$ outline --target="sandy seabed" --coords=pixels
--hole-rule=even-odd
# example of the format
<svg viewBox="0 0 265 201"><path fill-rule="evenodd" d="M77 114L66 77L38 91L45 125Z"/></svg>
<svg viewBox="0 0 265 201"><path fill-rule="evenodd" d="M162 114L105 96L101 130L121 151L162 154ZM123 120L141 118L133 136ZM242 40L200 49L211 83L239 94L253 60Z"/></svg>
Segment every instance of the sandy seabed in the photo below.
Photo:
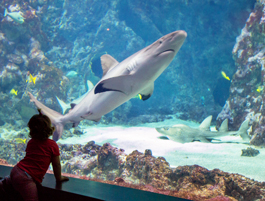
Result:
<svg viewBox="0 0 265 201"><path fill-rule="evenodd" d="M70 144L85 144L88 142L93 140L97 144L102 145L108 142L113 146L124 149L126 154L130 154L132 151L137 150L144 153L145 149L151 149L154 157L163 156L168 161L171 167L174 167L188 165L197 165L202 166L210 170L217 168L223 171L231 173L237 173L260 182L265 181L264 166L265 162L265 149L244 143L239 136L228 136L219 139L222 141L216 141L212 143L192 142L183 144L170 140L159 139L158 137L163 136L155 130L156 127L169 126L181 123L197 128L199 124L192 122L187 122L175 119L171 119L163 122L144 124L139 125L135 127L113 126L100 125L85 127L87 126L82 126L85 134L78 137L72 137L65 139L60 139L57 143ZM260 154L254 157L241 156L242 152L242 149L247 149L247 147L251 147L260 151Z"/></svg>

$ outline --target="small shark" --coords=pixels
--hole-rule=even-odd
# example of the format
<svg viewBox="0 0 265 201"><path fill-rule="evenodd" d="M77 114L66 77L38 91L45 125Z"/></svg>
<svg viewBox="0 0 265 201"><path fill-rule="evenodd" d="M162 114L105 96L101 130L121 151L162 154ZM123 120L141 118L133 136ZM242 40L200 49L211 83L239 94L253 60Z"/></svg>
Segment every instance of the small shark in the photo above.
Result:
<svg viewBox="0 0 265 201"><path fill-rule="evenodd" d="M137 52L124 60L120 63L108 54L101 56L101 63L103 71L103 77L87 95L77 104L71 104L71 109L67 114L63 115L47 107L40 102L29 92L30 99L41 112L49 117L52 123L55 127L55 131L52 138L56 141L62 136L63 128L66 123L73 123L73 127L77 126L81 120L87 119L88 120L99 121L102 116L110 112L125 102L136 96L137 94L141 94L142 100L146 100L151 97L154 89L154 82L167 67L171 62L181 47L187 36L187 32L180 30L168 34L162 37L150 45Z"/></svg>
<svg viewBox="0 0 265 201"><path fill-rule="evenodd" d="M18 11L19 12L8 12L7 8L6 10L5 8L4 17L8 16L10 17L16 22L20 24L21 24L23 23L25 18L22 16L22 12Z"/></svg>
<svg viewBox="0 0 265 201"><path fill-rule="evenodd" d="M61 100L56 96L56 98L59 104L62 109L63 113L64 114L66 110L71 108L71 104L76 104L80 103L83 98L88 94L90 90L92 90L94 86L92 82L88 80L87 79L87 83L88 91L86 93L74 100L69 103L65 103L65 102Z"/></svg>
<svg viewBox="0 0 265 201"><path fill-rule="evenodd" d="M228 119L225 119L222 123L220 127L218 132L212 131L210 131L210 127L212 118L212 116L208 116L200 125L199 128L192 128L186 125L182 124L178 124L173 126L169 128L156 128L157 131L165 135L171 140L176 141L182 143L186 143L196 141L206 142L210 142L216 138L231 135L240 135L243 140L247 141L251 140L247 133L247 129L249 128L249 120L245 120L241 125L238 131L228 131Z"/></svg>

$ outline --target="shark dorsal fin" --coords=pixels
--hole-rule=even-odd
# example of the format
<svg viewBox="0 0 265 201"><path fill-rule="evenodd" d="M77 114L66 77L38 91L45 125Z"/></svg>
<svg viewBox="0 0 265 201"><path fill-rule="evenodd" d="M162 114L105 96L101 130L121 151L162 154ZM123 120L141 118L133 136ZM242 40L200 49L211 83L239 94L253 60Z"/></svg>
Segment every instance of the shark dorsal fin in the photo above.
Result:
<svg viewBox="0 0 265 201"><path fill-rule="evenodd" d="M222 123L220 127L219 128L219 132L227 132L228 130L228 119L225 119Z"/></svg>
<svg viewBox="0 0 265 201"><path fill-rule="evenodd" d="M199 128L200 130L209 131L210 129L210 127L212 119L212 115L209 116L203 120L204 121L200 124Z"/></svg>
<svg viewBox="0 0 265 201"><path fill-rule="evenodd" d="M104 54L106 55L102 55L100 58L103 72L103 76L113 67L119 64L119 62L110 55L108 54Z"/></svg>
<svg viewBox="0 0 265 201"><path fill-rule="evenodd" d="M247 131L249 127L249 121L251 120L247 119L241 124L241 125L239 129L237 134L240 135L243 140L250 140L250 136L248 135Z"/></svg>

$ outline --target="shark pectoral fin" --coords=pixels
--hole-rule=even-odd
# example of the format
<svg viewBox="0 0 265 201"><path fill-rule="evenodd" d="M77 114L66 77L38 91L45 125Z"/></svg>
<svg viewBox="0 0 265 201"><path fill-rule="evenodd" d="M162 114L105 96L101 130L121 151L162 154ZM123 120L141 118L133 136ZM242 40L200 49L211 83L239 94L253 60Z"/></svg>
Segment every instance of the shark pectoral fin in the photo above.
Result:
<svg viewBox="0 0 265 201"><path fill-rule="evenodd" d="M107 79L102 81L95 87L94 94L100 93L108 91L115 91L123 93L127 95L131 93L132 91L131 76L129 75L122 75L124 76L120 76Z"/></svg>
<svg viewBox="0 0 265 201"><path fill-rule="evenodd" d="M166 136L159 136L158 139L167 140L168 140L170 139Z"/></svg>
<svg viewBox="0 0 265 201"><path fill-rule="evenodd" d="M210 127L212 119L212 115L209 116L203 120L204 121L200 124L199 129L205 131L210 131Z"/></svg>
<svg viewBox="0 0 265 201"><path fill-rule="evenodd" d="M204 137L201 137L198 139L200 142L207 143L211 142L211 140L208 140L208 139Z"/></svg>
<svg viewBox="0 0 265 201"><path fill-rule="evenodd" d="M104 54L106 55L102 55L100 58L103 72L103 76L113 67L114 67L120 63L110 55L108 54Z"/></svg>
<svg viewBox="0 0 265 201"><path fill-rule="evenodd" d="M222 123L220 127L219 128L219 132L227 132L228 130L228 119L225 119Z"/></svg>
<svg viewBox="0 0 265 201"><path fill-rule="evenodd" d="M154 83L151 84L146 88L142 91L141 90L140 94L142 98L140 98L144 101L150 98L153 93L154 87Z"/></svg>

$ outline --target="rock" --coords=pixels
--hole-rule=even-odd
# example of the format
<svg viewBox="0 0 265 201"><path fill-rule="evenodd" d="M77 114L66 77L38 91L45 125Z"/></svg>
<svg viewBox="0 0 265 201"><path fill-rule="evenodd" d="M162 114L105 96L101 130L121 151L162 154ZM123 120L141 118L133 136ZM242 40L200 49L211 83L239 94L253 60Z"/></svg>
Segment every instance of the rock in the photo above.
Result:
<svg viewBox="0 0 265 201"><path fill-rule="evenodd" d="M265 64L264 59L265 55L265 51L264 47L265 43L263 39L265 32L264 25L265 5L265 1L257 1L255 8L250 14L243 29L237 39L233 49L233 57L236 63L237 68L232 80L230 88L230 95L225 105L217 118L217 128L225 118L229 118L229 127L233 130L237 130L245 119L250 119L250 125L252 125L252 130L249 132L252 137L251 144L260 146L265 144L265 131L264 127L265 119L264 112L265 114L265 109L263 106L263 100L265 96L264 80L265 68Z"/></svg>
<svg viewBox="0 0 265 201"><path fill-rule="evenodd" d="M261 153L259 151L259 150L254 149L250 147L246 148L248 149L242 149L242 153L241 156L255 157L256 156Z"/></svg>
<svg viewBox="0 0 265 201"><path fill-rule="evenodd" d="M118 169L120 164L120 159L124 154L125 156L124 150L119 149L112 146L108 143L105 143L100 149L98 153L98 168L103 170L104 171L109 171L113 169Z"/></svg>

